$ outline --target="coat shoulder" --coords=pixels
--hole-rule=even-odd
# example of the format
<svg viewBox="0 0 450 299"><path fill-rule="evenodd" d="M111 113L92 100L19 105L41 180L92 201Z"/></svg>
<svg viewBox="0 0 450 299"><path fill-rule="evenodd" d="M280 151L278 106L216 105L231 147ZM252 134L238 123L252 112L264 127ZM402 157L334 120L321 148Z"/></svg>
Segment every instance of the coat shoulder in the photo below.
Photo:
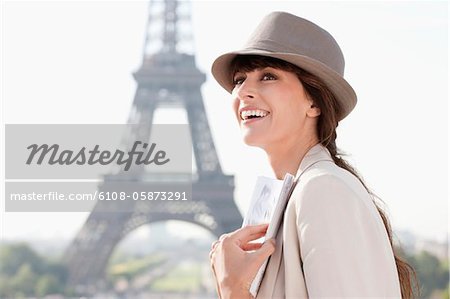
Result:
<svg viewBox="0 0 450 299"><path fill-rule="evenodd" d="M348 171L338 166L332 161L320 161L302 173L299 178L295 189L304 189L313 184L326 183L334 183L344 188L346 187L356 190L363 188L365 191L364 187L357 177Z"/></svg>
<svg viewBox="0 0 450 299"><path fill-rule="evenodd" d="M336 200L345 201L349 204L361 204L363 203L371 205L373 204L369 194L358 178L348 171L338 166L334 162L328 161L321 161L304 171L300 176L291 196L291 200L293 200L293 204L297 206L305 200L311 199L315 201L319 204L326 200Z"/></svg>

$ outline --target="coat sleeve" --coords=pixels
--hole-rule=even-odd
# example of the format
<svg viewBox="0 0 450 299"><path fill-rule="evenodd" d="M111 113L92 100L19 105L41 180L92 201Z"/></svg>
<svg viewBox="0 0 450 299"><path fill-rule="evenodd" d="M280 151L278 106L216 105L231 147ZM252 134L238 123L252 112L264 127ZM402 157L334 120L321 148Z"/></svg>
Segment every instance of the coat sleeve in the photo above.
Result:
<svg viewBox="0 0 450 299"><path fill-rule="evenodd" d="M398 278L393 254L384 225L371 199L362 187L355 190L355 186L349 186L348 182L335 175L326 174L313 178L303 185L299 195L296 199L297 231L307 291L310 298L336 297L340 298L357 297L400 298Z"/></svg>

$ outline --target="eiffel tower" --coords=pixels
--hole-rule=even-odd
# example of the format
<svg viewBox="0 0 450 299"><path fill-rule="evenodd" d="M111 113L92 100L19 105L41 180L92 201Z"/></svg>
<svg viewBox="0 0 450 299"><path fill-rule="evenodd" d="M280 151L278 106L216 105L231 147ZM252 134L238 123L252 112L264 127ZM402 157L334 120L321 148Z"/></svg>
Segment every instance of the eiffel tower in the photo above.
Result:
<svg viewBox="0 0 450 299"><path fill-rule="evenodd" d="M107 263L115 247L126 235L140 226L158 221L179 220L196 224L208 230L217 236L238 228L243 219L233 199L234 177L223 173L214 145L205 110L200 89L207 77L196 66L194 54L183 52L183 42L193 44L192 35L179 33L180 23L187 29L190 22L190 13L179 9L181 5L187 5L174 0L150 1L142 65L133 75L138 84L128 121L131 124L139 124L139 130L123 137L126 139L133 135L148 139L151 131L154 113L156 108L174 104L185 109L188 119L197 171L195 178L192 182L192 200L176 207L176 202L153 203L147 211L133 207L129 212L117 211L117 213L101 212L98 202L65 254L65 259L68 269L68 285L79 293L92 294L102 288ZM146 175L144 171L130 173L130 180L139 181ZM108 175L99 190L117 180L116 175ZM163 25L155 37L156 22Z"/></svg>

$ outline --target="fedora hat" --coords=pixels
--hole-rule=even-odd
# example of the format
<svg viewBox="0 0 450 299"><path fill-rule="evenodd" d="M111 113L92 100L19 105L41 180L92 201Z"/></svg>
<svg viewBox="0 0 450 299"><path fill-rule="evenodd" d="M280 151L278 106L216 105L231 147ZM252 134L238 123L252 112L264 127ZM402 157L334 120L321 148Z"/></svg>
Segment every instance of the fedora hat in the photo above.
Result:
<svg viewBox="0 0 450 299"><path fill-rule="evenodd" d="M317 25L307 20L285 12L272 12L264 18L250 37L243 49L221 55L214 61L211 70L214 77L221 86L231 94L234 86L233 82L231 64L232 60L238 55L258 55L271 57L283 60L293 64L307 71L320 78L336 97L342 109L341 113L337 116L338 120L342 120L352 111L356 104L357 98L354 90L343 77L345 63L342 51L333 37L326 31Z"/></svg>

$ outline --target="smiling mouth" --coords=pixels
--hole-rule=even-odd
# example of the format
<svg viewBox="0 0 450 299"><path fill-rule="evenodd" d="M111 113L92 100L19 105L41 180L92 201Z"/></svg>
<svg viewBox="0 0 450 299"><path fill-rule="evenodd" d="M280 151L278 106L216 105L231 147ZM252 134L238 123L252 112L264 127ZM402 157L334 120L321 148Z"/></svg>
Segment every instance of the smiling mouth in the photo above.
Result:
<svg viewBox="0 0 450 299"><path fill-rule="evenodd" d="M247 120L254 119L258 119L263 118L270 114L269 112L261 110L247 110L241 112L240 115L241 120L245 121Z"/></svg>

